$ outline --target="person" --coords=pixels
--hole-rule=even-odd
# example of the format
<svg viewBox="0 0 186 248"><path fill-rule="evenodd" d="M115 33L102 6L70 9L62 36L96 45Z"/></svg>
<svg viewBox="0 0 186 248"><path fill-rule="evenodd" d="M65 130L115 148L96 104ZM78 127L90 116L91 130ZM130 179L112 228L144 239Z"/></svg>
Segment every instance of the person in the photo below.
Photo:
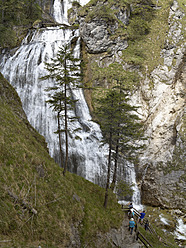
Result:
<svg viewBox="0 0 186 248"><path fill-rule="evenodd" d="M133 218L131 218L129 222L129 230L131 235L132 235L134 227L135 227L135 222Z"/></svg>
<svg viewBox="0 0 186 248"><path fill-rule="evenodd" d="M132 209L133 207L132 201L130 204L129 202L129 209Z"/></svg>
<svg viewBox="0 0 186 248"><path fill-rule="evenodd" d="M128 215L129 219L133 217L131 214L131 209L133 209L133 205L132 202L128 204L128 210L129 208L128 213Z"/></svg>
<svg viewBox="0 0 186 248"><path fill-rule="evenodd" d="M129 219L132 218L134 218L134 211L132 207L128 212L128 215Z"/></svg>
<svg viewBox="0 0 186 248"><path fill-rule="evenodd" d="M143 220L145 216L145 210L142 210L144 211L140 213L139 221L141 225L142 223L143 225Z"/></svg>

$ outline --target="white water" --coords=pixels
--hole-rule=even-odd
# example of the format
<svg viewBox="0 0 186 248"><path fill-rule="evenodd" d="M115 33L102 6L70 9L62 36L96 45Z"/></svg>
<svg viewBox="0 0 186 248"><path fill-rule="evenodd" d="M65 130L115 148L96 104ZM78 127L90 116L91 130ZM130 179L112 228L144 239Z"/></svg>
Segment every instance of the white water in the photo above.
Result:
<svg viewBox="0 0 186 248"><path fill-rule="evenodd" d="M159 217L160 217L160 221L164 223L162 224L169 225L169 222L163 215L162 213Z"/></svg>
<svg viewBox="0 0 186 248"><path fill-rule="evenodd" d="M132 188L134 192L132 198L132 200L130 202L132 202L135 209L139 210L143 210L143 205L141 205L141 195L138 186L137 187L136 176L134 164L131 163L126 161L126 179L125 179L128 184L133 184ZM119 201L119 204L127 205L129 204L129 201Z"/></svg>
<svg viewBox="0 0 186 248"><path fill-rule="evenodd" d="M67 14L69 8L71 8L72 4L72 0L55 0L53 5L54 11L53 16L56 21L56 22L66 24L68 25L68 21ZM91 0L77 0L77 2L79 2L82 6L88 3Z"/></svg>
<svg viewBox="0 0 186 248"><path fill-rule="evenodd" d="M176 229L174 232L174 234L176 237L176 239L184 241L182 240L186 240L186 223L185 225L182 218L177 218ZM169 225L169 220L166 219L163 215L162 213L159 217L160 217L160 221L164 222L163 223L163 224L168 225Z"/></svg>
<svg viewBox="0 0 186 248"><path fill-rule="evenodd" d="M186 240L186 224L184 224L182 219L180 217L177 221L177 224L175 234L177 238L177 239L182 240Z"/></svg>
<svg viewBox="0 0 186 248"><path fill-rule="evenodd" d="M66 28L65 30L58 27L51 27L49 28L31 31L24 40L19 48L11 51L8 55L6 52L2 58L0 67L3 75L15 88L19 95L22 101L24 110L31 125L42 134L45 138L49 148L50 155L57 159L59 152L57 135L53 133L57 130L57 123L55 115L46 103L48 97L45 91L47 87L52 86L54 82L50 80L44 81L40 81L39 78L49 73L45 69L45 62L49 62L51 58L55 57L60 47L65 43L69 42L74 37L79 37L79 30L73 31ZM70 170L76 173L95 183L103 184L101 176L105 175L108 151L105 147L100 148L100 142L102 138L100 127L92 121L87 104L84 98L83 91L80 89L72 92L74 99L78 99L76 106L76 112L71 114L81 117L78 121L73 124L75 128L83 128L77 135L80 136L81 140L74 139L72 136L69 141L69 152L71 163L75 166ZM67 19L67 10L71 5L70 1L64 1L63 7L61 4L61 0L55 0L53 8L54 10L53 16L55 17L56 22L61 23L68 24ZM139 205L140 203L140 194L136 182L134 166L130 164L131 165L127 165L128 169L127 177L130 183L134 183L134 188L133 203ZM79 55L79 42L77 44L74 51L77 57ZM89 2L86 0L79 1L82 6Z"/></svg>
<svg viewBox="0 0 186 248"><path fill-rule="evenodd" d="M29 33L19 48L15 51L11 51L11 55L4 54L1 64L1 71L4 76L16 89L22 101L25 112L29 121L36 130L45 137L51 156L57 158L59 153L57 135L53 133L57 130L57 123L55 115L46 103L48 97L45 89L53 84L52 80L40 81L39 78L47 74L44 62L49 62L51 58L55 57L60 47L65 43L69 42L74 37L79 37L79 30L73 31L69 29L62 29L59 27L51 27L44 29L36 30ZM91 120L88 107L85 101L82 89L80 89L72 92L74 98L79 100L77 101L75 114L81 118L73 124L75 128L82 128L82 130L76 133L82 140L76 140L75 138L71 137L69 141L69 154L71 158L71 164L76 165L71 170L80 175L93 182L100 183L99 175L105 175L106 159L107 153L106 148L99 148L102 137L100 127ZM69 2L64 3L63 8L60 0L55 0L54 5L54 15L57 22L62 23L62 22L67 23L67 10L70 6ZM76 56L79 56L79 42L75 49ZM86 3L89 1L81 1L81 4ZM64 13L62 16L63 10L64 6Z"/></svg>

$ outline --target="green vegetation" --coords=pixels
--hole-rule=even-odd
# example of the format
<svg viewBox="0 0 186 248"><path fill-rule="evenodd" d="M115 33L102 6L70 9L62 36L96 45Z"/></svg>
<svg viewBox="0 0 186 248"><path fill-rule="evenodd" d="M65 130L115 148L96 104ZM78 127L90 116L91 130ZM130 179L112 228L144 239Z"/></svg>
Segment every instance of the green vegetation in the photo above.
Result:
<svg viewBox="0 0 186 248"><path fill-rule="evenodd" d="M132 186L135 186L132 184L128 184L124 181L120 180L117 182L116 189L116 193L119 199L123 199L127 196L128 197L132 196L134 191L132 188Z"/></svg>
<svg viewBox="0 0 186 248"><path fill-rule="evenodd" d="M20 1L14 0L0 0L0 34L1 32L0 41L0 47L4 48L5 47L13 47L19 44L19 43L24 36L25 34L26 29L31 26L34 21L41 18L41 9L35 0L18 0Z"/></svg>
<svg viewBox="0 0 186 248"><path fill-rule="evenodd" d="M64 247L69 243L72 230L71 229L72 225L78 230L82 244L94 247L94 242L97 234L107 232L112 227L120 227L122 220L122 213L120 207L117 203L115 196L111 192L109 195L109 202L107 210L103 209L104 190L90 182L76 175L67 172L64 178L63 171L50 157L47 150L44 138L35 131L30 125L26 119L21 107L19 98L12 87L5 81L1 74L0 81L0 183L0 204L1 208L0 215L0 240L9 240L9 242L1 243L1 247L38 247L39 243L42 247Z"/></svg>
<svg viewBox="0 0 186 248"><path fill-rule="evenodd" d="M162 49L163 49L165 41L167 38L167 32L169 28L168 19L169 14L170 6L173 2L170 0L163 1L158 1L158 8L153 13L153 19L152 17L149 24L149 32L145 36L141 36L140 39L135 39L130 41L127 49L123 51L123 60L130 64L137 65L140 63L140 66L145 69L144 73L151 73L154 68L163 63L163 60L160 55ZM185 7L183 1L179 1L180 6L185 12ZM129 40L130 38L131 28L129 23ZM185 24L185 18L183 18L182 23ZM136 20L137 15L132 18ZM156 4L156 1L151 1L155 4ZM184 30L183 30L183 34L185 37Z"/></svg>
<svg viewBox="0 0 186 248"><path fill-rule="evenodd" d="M58 136L59 143L60 157L60 166L64 168L63 174L65 175L68 165L68 137L77 131L79 129L73 130L71 129L69 124L79 117L73 117L68 113L75 107L75 103L79 100L73 100L70 93L72 89L76 89L80 86L81 78L80 68L81 66L80 59L74 57L74 50L68 45L64 45L66 46L60 48L57 54L56 58L52 58L52 63L45 63L47 70L49 74L43 77L42 76L42 80L55 79L55 84L45 90L49 92L49 98L48 102L52 108L54 112L56 112L58 126L56 127ZM64 133L65 137L65 159L64 166L62 166L63 158L61 133ZM64 128L62 129L61 121L64 120Z"/></svg>
<svg viewBox="0 0 186 248"><path fill-rule="evenodd" d="M167 246L166 241L168 240L166 236L166 238L167 239L163 240L160 241L157 235L156 237L155 235L150 233L151 232L145 231L145 229L143 227L139 226L139 230L142 235L148 240L150 244L153 244L153 247L156 248L166 248L166 247L172 248L176 248L179 246L177 245L176 245L172 237L170 235L169 238L169 242L167 242L168 244L168 246ZM156 230L158 234L160 237L164 237L165 236L163 232L163 231L156 229L158 230ZM170 236L171 237L171 241L173 241L171 244L170 240ZM165 244L162 242L165 241Z"/></svg>
<svg viewBox="0 0 186 248"><path fill-rule="evenodd" d="M89 13L86 17L85 21L88 22L94 19L94 18L102 20L106 22L113 23L114 23L118 20L117 19L113 14L112 10L107 6L97 6L99 7L95 7L94 11L89 12Z"/></svg>
<svg viewBox="0 0 186 248"><path fill-rule="evenodd" d="M142 148L138 142L143 136L143 126L137 114L137 107L129 105L130 93L127 87L127 83L125 82L123 77L118 77L120 75L116 69L115 72L110 78L108 73L104 76L107 81L115 81L113 87L104 90L105 94L103 94L97 98L98 104L95 111L97 117L103 133L103 143L108 145L108 165L107 180L105 198L104 206L107 207L108 195L108 190L110 187L111 162L114 161L114 169L113 178L111 186L112 190L115 188L118 163L119 157L125 157L126 159L130 159L135 155L136 151Z"/></svg>
<svg viewBox="0 0 186 248"><path fill-rule="evenodd" d="M93 80L95 80L100 84L105 80L106 80L109 86L109 88L115 85L117 81L118 80L123 81L123 86L125 90L133 91L134 90L139 86L140 77L136 72L132 71L128 71L123 69L123 65L120 63L118 63L116 62L111 64L107 67L99 67L96 63L92 65L93 75Z"/></svg>

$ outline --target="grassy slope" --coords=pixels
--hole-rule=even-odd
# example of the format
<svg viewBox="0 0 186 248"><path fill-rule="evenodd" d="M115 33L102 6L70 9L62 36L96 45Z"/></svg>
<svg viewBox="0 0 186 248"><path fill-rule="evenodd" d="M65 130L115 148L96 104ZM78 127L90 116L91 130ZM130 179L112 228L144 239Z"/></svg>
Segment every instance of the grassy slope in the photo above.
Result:
<svg viewBox="0 0 186 248"><path fill-rule="evenodd" d="M115 196L111 195L107 211L103 207L104 190L82 178L69 173L64 178L62 174L62 169L58 167L50 157L47 150L44 138L37 133L28 123L22 110L20 101L16 93L4 78L0 74L0 205L1 209L0 214L0 241L5 240L10 242L0 242L0 247L36 247L39 243L44 247L65 247L69 242L71 231L71 224L78 228L82 244L91 243L90 247L94 247L94 241L97 232L106 232L112 227L120 226L122 220L121 215L121 210L116 201ZM16 201L10 194L19 197ZM32 212L33 207L37 211L37 215ZM28 205L24 209L23 201Z"/></svg>

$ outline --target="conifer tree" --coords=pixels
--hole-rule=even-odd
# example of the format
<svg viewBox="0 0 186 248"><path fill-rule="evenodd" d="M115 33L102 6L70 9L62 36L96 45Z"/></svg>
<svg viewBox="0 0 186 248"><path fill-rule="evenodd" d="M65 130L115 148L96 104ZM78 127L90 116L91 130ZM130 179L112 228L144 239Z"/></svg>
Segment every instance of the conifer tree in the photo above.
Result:
<svg viewBox="0 0 186 248"><path fill-rule="evenodd" d="M60 164L64 169L63 174L65 175L68 165L68 134L74 132L78 130L70 130L69 122L75 121L74 120L79 117L74 117L70 115L70 111L74 108L75 102L78 100L73 100L70 93L72 89L76 89L79 86L81 78L80 69L81 64L79 59L74 57L73 50L68 46L70 45L66 45L60 48L56 58L52 59L51 63L46 63L46 69L48 70L49 74L43 77L42 76L42 80L46 79L50 79L54 80L54 86L50 87L46 89L49 93L50 99L47 101L56 113L57 117L58 124L57 131L59 141L60 159ZM62 131L65 135L65 159L64 166L62 166L63 156L62 150L61 135ZM63 121L64 128L60 128L62 127L61 121Z"/></svg>
<svg viewBox="0 0 186 248"><path fill-rule="evenodd" d="M113 180L111 186L112 189L114 189L116 182L118 159L120 155L128 159L131 158L131 154L135 151L141 147L136 141L143 137L143 126L140 122L138 115L136 113L137 107L129 105L129 92L130 92L127 88L127 82L123 80L127 78L120 74L115 70L109 80L114 81L111 88L106 90L106 93L97 99L98 105L96 111L103 134L103 143L107 143L109 145L108 152L108 166L106 188L105 194L104 207L107 207L108 196L108 192L110 187L110 180L111 164L114 160L114 167ZM113 64L113 68L117 69L116 68ZM108 68L112 71L111 67Z"/></svg>

